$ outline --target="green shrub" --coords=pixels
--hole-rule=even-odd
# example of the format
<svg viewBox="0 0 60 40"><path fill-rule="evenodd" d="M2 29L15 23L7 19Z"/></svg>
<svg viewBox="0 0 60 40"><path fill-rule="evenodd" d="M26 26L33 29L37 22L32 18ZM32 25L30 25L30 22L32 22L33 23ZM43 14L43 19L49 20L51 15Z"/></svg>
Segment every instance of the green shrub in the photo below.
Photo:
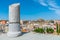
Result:
<svg viewBox="0 0 60 40"><path fill-rule="evenodd" d="M47 28L46 31L48 33L53 33L54 31L55 30L51 28Z"/></svg>
<svg viewBox="0 0 60 40"><path fill-rule="evenodd" d="M42 28L38 28L33 31L39 33L44 33L44 29Z"/></svg>

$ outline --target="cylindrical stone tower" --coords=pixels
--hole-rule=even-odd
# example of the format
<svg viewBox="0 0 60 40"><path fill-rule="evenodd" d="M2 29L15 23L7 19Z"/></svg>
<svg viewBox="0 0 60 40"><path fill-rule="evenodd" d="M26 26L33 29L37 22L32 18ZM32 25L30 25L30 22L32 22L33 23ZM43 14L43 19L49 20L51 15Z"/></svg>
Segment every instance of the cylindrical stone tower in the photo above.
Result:
<svg viewBox="0 0 60 40"><path fill-rule="evenodd" d="M21 34L20 27L20 4L18 3L14 4L13 4L9 6L9 29L7 35L10 37L16 37L20 35Z"/></svg>

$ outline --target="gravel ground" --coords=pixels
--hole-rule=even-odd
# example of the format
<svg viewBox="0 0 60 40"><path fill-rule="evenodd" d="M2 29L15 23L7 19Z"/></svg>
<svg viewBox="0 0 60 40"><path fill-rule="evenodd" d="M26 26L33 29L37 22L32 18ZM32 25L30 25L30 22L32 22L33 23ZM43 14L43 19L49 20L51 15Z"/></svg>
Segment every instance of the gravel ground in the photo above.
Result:
<svg viewBox="0 0 60 40"><path fill-rule="evenodd" d="M0 35L0 40L60 40L60 36L56 35L48 34L42 34L30 32L28 33L26 33L20 36L15 38L11 38L9 37L5 34Z"/></svg>

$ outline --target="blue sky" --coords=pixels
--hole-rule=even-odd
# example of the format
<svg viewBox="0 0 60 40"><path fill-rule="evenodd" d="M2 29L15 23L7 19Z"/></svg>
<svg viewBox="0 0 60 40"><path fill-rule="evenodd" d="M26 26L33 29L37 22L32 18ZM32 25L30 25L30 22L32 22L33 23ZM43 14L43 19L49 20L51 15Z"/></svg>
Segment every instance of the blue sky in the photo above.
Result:
<svg viewBox="0 0 60 40"><path fill-rule="evenodd" d="M8 10L9 6L10 5L14 3L20 3L20 1L18 0L0 0L0 20L8 20L8 14L9 8Z"/></svg>
<svg viewBox="0 0 60 40"><path fill-rule="evenodd" d="M60 1L58 0L1 0L0 3L0 19L8 19L8 8L10 4L11 6L11 4L20 2L20 19L23 20L36 20L40 18L47 19L45 20L56 19L60 19Z"/></svg>
<svg viewBox="0 0 60 40"><path fill-rule="evenodd" d="M35 20L41 18L48 20L55 19L60 19L60 4L59 0L20 0L21 6L21 19L26 20Z"/></svg>

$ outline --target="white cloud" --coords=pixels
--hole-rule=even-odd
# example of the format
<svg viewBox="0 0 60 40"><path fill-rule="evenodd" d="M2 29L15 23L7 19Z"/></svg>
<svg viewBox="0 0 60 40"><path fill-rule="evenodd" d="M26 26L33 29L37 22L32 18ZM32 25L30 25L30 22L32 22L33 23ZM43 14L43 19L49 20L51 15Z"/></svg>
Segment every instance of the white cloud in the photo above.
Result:
<svg viewBox="0 0 60 40"><path fill-rule="evenodd" d="M39 5L45 6L50 10L54 11L55 13L60 14L60 6L58 6L55 0L34 0L37 1L39 3L41 4Z"/></svg>
<svg viewBox="0 0 60 40"><path fill-rule="evenodd" d="M48 6L45 2L44 0L40 0L38 1L41 5L45 6Z"/></svg>
<svg viewBox="0 0 60 40"><path fill-rule="evenodd" d="M55 1L48 1L48 5L54 8L59 8L59 7L56 3Z"/></svg>
<svg viewBox="0 0 60 40"><path fill-rule="evenodd" d="M43 6L48 6L45 2L44 0L34 0L32 1L37 2Z"/></svg>
<svg viewBox="0 0 60 40"><path fill-rule="evenodd" d="M56 8L49 8L49 10L56 10Z"/></svg>

